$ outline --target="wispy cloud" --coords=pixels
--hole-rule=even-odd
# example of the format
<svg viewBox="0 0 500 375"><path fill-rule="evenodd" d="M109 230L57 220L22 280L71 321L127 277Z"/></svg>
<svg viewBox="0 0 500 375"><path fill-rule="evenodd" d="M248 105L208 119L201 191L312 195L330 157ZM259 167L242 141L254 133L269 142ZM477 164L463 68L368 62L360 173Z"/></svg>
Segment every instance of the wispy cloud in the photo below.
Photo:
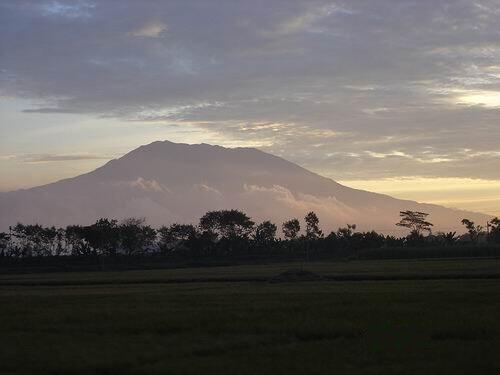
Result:
<svg viewBox="0 0 500 375"><path fill-rule="evenodd" d="M67 108L47 107L43 107L41 108L31 108L22 110L23 113L28 113L49 114L58 114L56 113L64 114L69 114L78 113L82 112L74 108Z"/></svg>
<svg viewBox="0 0 500 375"><path fill-rule="evenodd" d="M54 154L26 154L4 155L0 155L0 160L4 160L17 161L28 163L39 163L62 162L68 161L91 160L99 160L112 159L112 157L108 155L103 155L87 153Z"/></svg>
<svg viewBox="0 0 500 375"><path fill-rule="evenodd" d="M91 16L91 12L96 6L93 2L81 0L77 0L70 3L63 1L50 0L52 1L42 1L37 5L40 7L42 15L46 16L57 17L63 17L71 19L82 18L87 18Z"/></svg>
<svg viewBox="0 0 500 375"><path fill-rule="evenodd" d="M129 35L136 37L144 37L155 38L159 37L162 33L166 32L168 28L165 22L157 21L152 21L154 22L149 22L138 28L133 31L129 32Z"/></svg>

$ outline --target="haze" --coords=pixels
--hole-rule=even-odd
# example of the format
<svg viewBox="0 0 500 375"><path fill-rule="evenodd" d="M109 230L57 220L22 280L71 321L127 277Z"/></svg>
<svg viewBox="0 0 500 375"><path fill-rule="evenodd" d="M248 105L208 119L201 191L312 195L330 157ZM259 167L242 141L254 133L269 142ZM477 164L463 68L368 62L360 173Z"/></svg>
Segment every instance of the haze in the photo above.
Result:
<svg viewBox="0 0 500 375"><path fill-rule="evenodd" d="M346 185L415 200L500 215L500 22L499 1L442 0L438 1L214 1L19 1L0 1L0 191L36 186L87 172L143 144L166 139L177 142L254 147L279 156Z"/></svg>

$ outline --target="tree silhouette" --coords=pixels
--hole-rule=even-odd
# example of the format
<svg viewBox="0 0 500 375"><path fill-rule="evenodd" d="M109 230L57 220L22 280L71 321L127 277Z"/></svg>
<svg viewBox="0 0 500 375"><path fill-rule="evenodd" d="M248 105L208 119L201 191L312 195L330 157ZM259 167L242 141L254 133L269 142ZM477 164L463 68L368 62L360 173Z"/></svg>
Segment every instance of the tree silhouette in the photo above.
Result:
<svg viewBox="0 0 500 375"><path fill-rule="evenodd" d="M119 229L117 224L117 220L110 220L105 218L101 218L91 225L83 228L83 234L84 238L89 245L94 249L97 254L106 255L116 255L120 240L119 233Z"/></svg>
<svg viewBox="0 0 500 375"><path fill-rule="evenodd" d="M298 219L294 218L283 223L282 228L283 233L285 238L289 240L293 240L297 238L298 234L300 231L300 223Z"/></svg>
<svg viewBox="0 0 500 375"><path fill-rule="evenodd" d="M273 223L269 221L265 221L257 225L255 232L254 240L258 246L265 246L270 244L274 242L276 236L277 226Z"/></svg>
<svg viewBox="0 0 500 375"><path fill-rule="evenodd" d="M431 228L433 224L425 220L429 214L421 212L408 210L406 211L401 211L400 214L401 219L396 225L410 229L410 235L419 237L422 236L423 232L431 232Z"/></svg>
<svg viewBox="0 0 500 375"><path fill-rule="evenodd" d="M189 224L181 224L175 223L168 227L164 226L158 230L159 236L159 246L162 251L166 252L173 251L177 251L182 248L186 247L187 242L195 239L197 233L196 229L193 225Z"/></svg>
<svg viewBox="0 0 500 375"><path fill-rule="evenodd" d="M342 228L339 228L337 231L337 237L344 239L348 239L352 236L356 229L356 224L347 224L347 226Z"/></svg>
<svg viewBox="0 0 500 375"><path fill-rule="evenodd" d="M312 211L305 216L306 228L306 238L311 239L315 239L323 237L323 233L319 227L319 220L316 214Z"/></svg>
<svg viewBox="0 0 500 375"><path fill-rule="evenodd" d="M38 224L31 225L31 224L26 225L19 223L11 228L11 234L18 242L20 249L19 249L22 256L47 256L52 255L52 251L57 232L54 227L45 228Z"/></svg>
<svg viewBox="0 0 500 375"><path fill-rule="evenodd" d="M121 253L128 256L145 252L151 253L161 252L178 260L185 256L218 256L251 255L258 251L272 251L273 256L280 254L299 254L305 251L306 259L311 255L329 253L335 256L345 256L360 255L373 249L411 247L443 247L458 246L464 242L455 232L431 234L425 237L422 232L430 231L432 224L426 220L428 213L409 211L400 211L401 220L396 225L410 229L410 234L400 238L380 234L374 231L364 232L357 232L355 223L331 232L325 239L319 227L319 220L315 212L309 212L305 217L306 226L304 235L300 236L301 225L298 219L294 218L284 222L282 226L283 234L287 241L276 240L277 225L265 220L254 228L254 222L243 212L235 210L208 211L201 219L198 227L188 224L175 224L161 227L158 231L145 224L144 219L133 218L124 220L119 224L114 220L103 218L88 226L74 225L65 228L45 227L37 224L31 225L18 224L9 228L9 233L0 233L0 266L10 258L20 258L69 255L83 257L102 255L112 256ZM500 244L500 219L494 218L488 222L487 238L490 244ZM463 219L462 224L466 226L472 241L477 242L480 235L486 235L482 227L467 219ZM100 258L102 268L108 258ZM497 252L500 248L491 246Z"/></svg>
<svg viewBox="0 0 500 375"><path fill-rule="evenodd" d="M245 213L237 210L221 210L219 211L211 211L206 213L200 220L199 226L204 231L212 232L225 239L248 238L253 229L254 223Z"/></svg>
<svg viewBox="0 0 500 375"><path fill-rule="evenodd" d="M495 218L490 220L488 224L489 224L489 241L498 244L500 243L500 219L496 217Z"/></svg>
<svg viewBox="0 0 500 375"><path fill-rule="evenodd" d="M73 255L78 256L93 256L97 255L97 251L87 242L86 236L87 228L80 225L72 225L66 227L65 232L65 236L66 246L70 248L66 250Z"/></svg>
<svg viewBox="0 0 500 375"><path fill-rule="evenodd" d="M0 257L2 257L6 256L8 252L8 248L10 243L10 235L6 233L2 232L0 234Z"/></svg>
<svg viewBox="0 0 500 375"><path fill-rule="evenodd" d="M435 237L438 244L445 246L452 246L456 244L458 240L457 236L456 235L456 231L453 232L443 233L442 232L438 233Z"/></svg>
<svg viewBox="0 0 500 375"><path fill-rule="evenodd" d="M468 219L463 219L461 222L466 228L470 237L470 238L473 243L477 243L479 239L479 238L483 232L483 228L481 225L477 225L472 221Z"/></svg>
<svg viewBox="0 0 500 375"><path fill-rule="evenodd" d="M131 255L144 252L145 250L153 245L156 238L156 231L149 226L145 225L145 219L130 218L123 220L119 227L120 244L126 255Z"/></svg>

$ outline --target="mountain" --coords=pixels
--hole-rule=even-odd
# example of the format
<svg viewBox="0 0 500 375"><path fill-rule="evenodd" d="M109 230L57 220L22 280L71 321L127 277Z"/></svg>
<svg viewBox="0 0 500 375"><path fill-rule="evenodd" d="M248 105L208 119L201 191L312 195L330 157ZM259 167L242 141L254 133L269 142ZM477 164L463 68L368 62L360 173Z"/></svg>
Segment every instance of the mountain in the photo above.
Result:
<svg viewBox="0 0 500 375"><path fill-rule="evenodd" d="M440 206L396 199L389 196L350 188L314 173L281 158L252 148L226 148L204 144L192 145L158 141L138 148L118 159L112 160L92 172L46 185L29 189L0 193L0 231L17 222L64 226L70 224L81 224L90 223L101 217L122 219L129 217L145 217L149 223L155 226L177 222L195 223L207 210L235 208L245 211L256 221L270 219L278 224L291 217L303 218L307 212L313 210L318 214L323 228L328 231L350 223L356 223L360 229L395 233L399 230L394 224L398 219L400 210L416 210L430 213L429 220L435 224L435 230L463 230L460 221L465 217L482 224L488 219L486 215L446 208Z"/></svg>

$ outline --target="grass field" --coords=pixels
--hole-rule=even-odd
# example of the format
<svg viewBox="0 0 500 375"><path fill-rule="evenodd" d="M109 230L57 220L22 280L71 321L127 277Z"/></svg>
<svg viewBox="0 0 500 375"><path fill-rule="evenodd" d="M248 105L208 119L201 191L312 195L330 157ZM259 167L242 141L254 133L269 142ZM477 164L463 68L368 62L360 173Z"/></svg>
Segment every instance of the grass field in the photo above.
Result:
<svg viewBox="0 0 500 375"><path fill-rule="evenodd" d="M322 275L363 275L362 281L334 281L270 283L264 280L288 269L302 267L298 264L122 272L41 274L0 276L0 373L55 374L332 374L500 374L500 277L500 260L448 260L444 261L317 263L306 264L304 268ZM392 276L392 280L376 281L377 275ZM403 280L405 275L413 275L415 280ZM437 280L444 275L458 278ZM478 279L488 274L492 279Z"/></svg>

